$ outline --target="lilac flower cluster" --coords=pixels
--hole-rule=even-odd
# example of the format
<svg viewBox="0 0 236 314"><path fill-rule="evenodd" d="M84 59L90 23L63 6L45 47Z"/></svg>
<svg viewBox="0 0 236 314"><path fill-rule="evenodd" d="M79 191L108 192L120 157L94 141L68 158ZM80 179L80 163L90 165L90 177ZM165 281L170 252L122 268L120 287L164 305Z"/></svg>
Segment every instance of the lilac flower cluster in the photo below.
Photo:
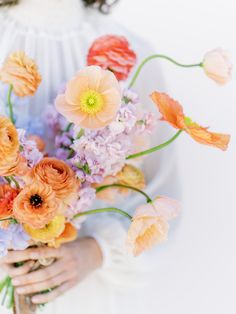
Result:
<svg viewBox="0 0 236 314"><path fill-rule="evenodd" d="M17 129L19 139L21 150L21 154L27 161L29 167L33 167L35 165L43 158L43 154L38 150L36 142L32 140L27 139L26 131L23 129Z"/></svg>
<svg viewBox="0 0 236 314"><path fill-rule="evenodd" d="M25 249L29 246L29 242L30 238L24 231L22 225L18 224L10 224L7 229L1 229L0 227L0 257L7 255L8 249L19 250L23 250Z"/></svg>
<svg viewBox="0 0 236 314"><path fill-rule="evenodd" d="M55 139L56 157L67 161L73 169L80 180L89 184L102 182L104 178L109 175L114 175L121 170L125 163L126 157L134 152L134 147L135 137L145 134L149 134L153 130L155 118L152 114L141 110L140 101L137 94L130 90L123 90L123 102L114 121L104 128L97 130L84 130L79 127L71 126L56 110L53 106L48 106L45 116L45 122L49 127Z"/></svg>

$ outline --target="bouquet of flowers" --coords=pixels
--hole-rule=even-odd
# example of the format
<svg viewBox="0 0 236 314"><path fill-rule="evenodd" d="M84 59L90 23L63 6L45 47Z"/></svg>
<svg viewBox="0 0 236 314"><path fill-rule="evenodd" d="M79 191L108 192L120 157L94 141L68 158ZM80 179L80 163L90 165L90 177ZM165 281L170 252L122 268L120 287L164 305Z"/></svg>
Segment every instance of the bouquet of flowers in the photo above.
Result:
<svg viewBox="0 0 236 314"><path fill-rule="evenodd" d="M44 113L44 122L47 127L47 138L43 139L36 134L27 134L26 130L17 128L17 118L14 114L13 95L24 97L34 95L41 81L37 65L23 52L12 53L5 61L0 70L0 80L8 85L7 103L9 116L0 116L0 256L4 257L9 250L23 250L29 247L47 246L57 248L64 243L77 239L77 232L86 216L108 212L123 216L131 222L127 237L127 251L136 256L166 239L169 228L168 221L176 217L179 211L179 202L159 194L152 198L145 192L145 176L141 168L143 158L169 145L184 133L190 135L196 142L226 150L230 139L229 135L211 132L205 127L201 126L185 115L181 105L166 94L156 91L150 95L154 106L161 114L161 120L168 123L177 130L176 134L161 145L150 147L150 138L158 120L156 115L143 107L134 88L137 79L146 63L156 58L166 59L178 66L188 68L201 67L209 77L220 84L226 83L230 78L232 66L225 51L217 49L207 53L201 63L189 65L181 64L164 55L153 55L144 60L137 69L128 87L119 82L127 80L137 61L136 55L124 37L109 35L97 39L88 51L87 66L80 70L60 91L55 100L55 105L48 105ZM15 294L10 277L6 277L0 284L4 304L14 309L15 313L26 313L26 306L34 313L35 309L27 297L21 298ZM132 215L114 206L120 196L127 197L129 192L142 194L145 200ZM105 200L109 206L91 210L91 206L95 199ZM54 262L53 260L39 260L32 265L32 270L42 267ZM53 142L54 149L46 150L46 140ZM14 266L21 267L22 263Z"/></svg>

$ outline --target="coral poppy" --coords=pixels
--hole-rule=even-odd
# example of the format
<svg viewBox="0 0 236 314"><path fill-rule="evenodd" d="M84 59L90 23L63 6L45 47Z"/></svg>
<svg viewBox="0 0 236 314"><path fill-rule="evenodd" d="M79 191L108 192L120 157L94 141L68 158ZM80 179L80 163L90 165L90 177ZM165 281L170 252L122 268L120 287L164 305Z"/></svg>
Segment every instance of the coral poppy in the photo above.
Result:
<svg viewBox="0 0 236 314"><path fill-rule="evenodd" d="M79 185L80 184L73 171L64 161L54 158L50 158L48 157L41 160L31 171L28 177L26 180L28 183L35 179L43 183L50 185L55 193L57 198L62 201L68 204L72 202L76 199Z"/></svg>
<svg viewBox="0 0 236 314"><path fill-rule="evenodd" d="M13 86L13 90L16 95L22 97L27 96L34 95L41 81L41 77L38 71L38 68L34 61L27 56L23 51L19 51L11 54L9 56L4 63L2 68L0 70L0 79L5 83L9 84Z"/></svg>
<svg viewBox="0 0 236 314"><path fill-rule="evenodd" d="M72 122L76 125L86 128L93 129L101 128L106 126L115 119L117 113L121 103L121 93L119 83L112 72L104 70L97 66L90 66L80 71L72 80L68 82L65 93L60 95L56 98L55 105L57 109L68 121Z"/></svg>
<svg viewBox="0 0 236 314"><path fill-rule="evenodd" d="M13 213L16 219L21 223L26 224L30 226L35 229L42 228L52 220L60 211L60 205L55 193L51 186L42 183L38 181L33 181L30 185L26 185L22 191L18 195L15 199L13 205Z"/></svg>
<svg viewBox="0 0 236 314"><path fill-rule="evenodd" d="M0 187L0 219L2 219L12 217L13 211L13 202L17 195L18 195L19 192L20 191L13 188L7 184L1 184Z"/></svg>
<svg viewBox="0 0 236 314"><path fill-rule="evenodd" d="M38 242L48 243L56 238L64 231L65 227L65 217L63 216L57 216L53 218L53 220L48 223L43 227L38 229L33 228L29 225L25 224L24 227L25 232L35 241Z"/></svg>
<svg viewBox="0 0 236 314"><path fill-rule="evenodd" d="M179 212L179 204L177 201L170 199L166 197L157 197L153 202L148 204L142 205L137 208L130 227L128 232L127 241L127 246L129 251L135 256L139 255L145 250L149 249L155 245L166 240L167 238L169 227L168 220L175 218Z"/></svg>
<svg viewBox="0 0 236 314"><path fill-rule="evenodd" d="M114 73L118 80L126 80L137 61L137 57L134 51L130 47L129 43L125 37L112 35L105 35L95 40L90 49L88 54L87 61L87 65L97 65L103 68L111 71Z"/></svg>
<svg viewBox="0 0 236 314"><path fill-rule="evenodd" d="M201 126L194 122L189 118L184 115L183 108L178 102L174 100L164 93L154 92L151 96L152 99L157 106L162 116L161 120L167 121L171 125L176 128L184 131L188 133L193 139L199 143L211 146L216 147L222 150L227 150L228 144L230 140L230 135L218 133L209 132L207 128Z"/></svg>
<svg viewBox="0 0 236 314"><path fill-rule="evenodd" d="M62 244L74 241L77 237L77 229L70 223L66 223L65 226L64 231L56 238L48 244L51 247L57 248L61 246Z"/></svg>

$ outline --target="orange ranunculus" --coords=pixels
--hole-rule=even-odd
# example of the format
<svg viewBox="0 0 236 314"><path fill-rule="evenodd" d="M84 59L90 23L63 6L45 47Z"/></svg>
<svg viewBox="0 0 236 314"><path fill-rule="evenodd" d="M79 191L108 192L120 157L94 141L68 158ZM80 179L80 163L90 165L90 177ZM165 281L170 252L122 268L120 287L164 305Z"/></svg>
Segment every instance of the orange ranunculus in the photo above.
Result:
<svg viewBox="0 0 236 314"><path fill-rule="evenodd" d="M104 127L114 120L121 104L121 93L119 83L112 72L104 70L97 66L89 66L79 72L73 79L68 82L65 93L58 96L56 99L55 105L58 111L69 121L84 128L95 129Z"/></svg>
<svg viewBox="0 0 236 314"><path fill-rule="evenodd" d="M48 243L52 241L59 236L64 231L65 227L65 217L60 215L55 217L51 220L51 221L44 226L44 227L36 229L37 228L33 228L29 225L25 224L24 228L26 232L34 241L39 242Z"/></svg>
<svg viewBox="0 0 236 314"><path fill-rule="evenodd" d="M19 192L20 191L13 188L7 184L1 184L0 187L0 219L2 219L12 217L13 211L13 202L14 200L17 196Z"/></svg>
<svg viewBox="0 0 236 314"><path fill-rule="evenodd" d="M41 81L41 77L38 71L38 68L34 61L27 56L24 52L21 51L10 54L4 63L3 66L0 70L0 79L5 83L9 84L13 86L13 90L16 95L22 97L27 96L34 95Z"/></svg>
<svg viewBox="0 0 236 314"><path fill-rule="evenodd" d="M31 135L27 138L30 140L35 142L39 151L42 152L44 152L46 145L44 141L40 136L36 135Z"/></svg>
<svg viewBox="0 0 236 314"><path fill-rule="evenodd" d="M30 181L35 179L46 184L50 185L55 193L57 198L67 204L71 203L76 199L79 185L79 181L77 180L73 171L64 161L53 158L48 157L41 160L31 171L26 181L30 182Z"/></svg>
<svg viewBox="0 0 236 314"><path fill-rule="evenodd" d="M77 237L77 229L70 223L66 223L65 226L64 231L56 238L47 244L51 247L57 248L61 246L62 244L74 241Z"/></svg>
<svg viewBox="0 0 236 314"><path fill-rule="evenodd" d="M10 120L6 117L2 116L0 116L0 176L6 176L14 174L15 169L17 166L19 162L19 142L17 130Z"/></svg>
<svg viewBox="0 0 236 314"><path fill-rule="evenodd" d="M116 176L117 180L117 183L124 185L128 185L138 189L144 189L145 187L145 178L143 172L138 168L130 164L126 164L119 173L118 172ZM126 188L121 188L120 191L126 193L131 190L124 189Z"/></svg>
<svg viewBox="0 0 236 314"><path fill-rule="evenodd" d="M176 101L172 99L167 95L163 93L155 92L151 96L152 99L158 107L159 110L162 115L162 120L166 121L174 127L178 129L182 130L186 132L196 141L202 144L211 146L216 147L222 150L227 150L228 144L230 140L230 135L218 133L209 132L207 128L201 126L194 122L189 118L184 115L183 109L181 105Z"/></svg>
<svg viewBox="0 0 236 314"><path fill-rule="evenodd" d="M90 49L88 54L87 61L88 65L97 65L103 68L111 71L114 73L118 80L126 80L137 61L137 57L134 51L130 47L129 43L125 37L113 35L106 35L97 39L92 45Z"/></svg>
<svg viewBox="0 0 236 314"><path fill-rule="evenodd" d="M60 204L52 187L39 181L33 181L30 185L26 185L23 189L18 195L15 199L13 205L13 212L14 216L20 223L29 225L33 228L37 229L42 228L52 220L59 213L60 209Z"/></svg>
<svg viewBox="0 0 236 314"><path fill-rule="evenodd" d="M128 232L127 241L127 246L129 251L135 256L139 255L145 250L149 249L153 246L157 244L166 240L167 238L169 227L168 220L175 218L179 212L179 204L177 201L170 199L166 197L158 197L151 203L146 204L138 207L132 220L132 222Z"/></svg>

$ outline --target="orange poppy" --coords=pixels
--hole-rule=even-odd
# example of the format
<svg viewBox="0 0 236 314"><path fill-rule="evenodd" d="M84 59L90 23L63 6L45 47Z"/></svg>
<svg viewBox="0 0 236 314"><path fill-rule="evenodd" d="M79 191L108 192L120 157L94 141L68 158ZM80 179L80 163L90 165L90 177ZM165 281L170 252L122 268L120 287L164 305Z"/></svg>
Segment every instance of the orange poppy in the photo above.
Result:
<svg viewBox="0 0 236 314"><path fill-rule="evenodd" d="M215 147L225 151L227 149L230 139L230 135L218 133L210 132L209 133L208 128L201 126L194 122L188 117L185 116L183 110L182 106L176 101L171 98L166 94L157 92L153 92L151 96L152 99L157 106L162 116L161 120L166 121L174 127L178 129L182 130L188 133L193 139L199 143Z"/></svg>

